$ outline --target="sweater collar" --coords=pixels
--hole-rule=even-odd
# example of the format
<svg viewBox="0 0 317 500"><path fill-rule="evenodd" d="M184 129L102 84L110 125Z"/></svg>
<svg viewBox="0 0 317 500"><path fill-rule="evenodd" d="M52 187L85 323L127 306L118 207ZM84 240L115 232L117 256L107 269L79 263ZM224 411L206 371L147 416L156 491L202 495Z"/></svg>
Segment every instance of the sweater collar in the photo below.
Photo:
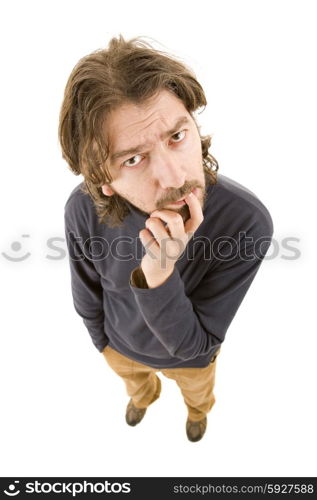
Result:
<svg viewBox="0 0 317 500"><path fill-rule="evenodd" d="M150 216L150 215L139 209L129 202L129 201L125 200L125 202L128 207L130 213L125 217L124 222L125 223L129 224L133 223L136 226L141 229L145 228L145 222Z"/></svg>

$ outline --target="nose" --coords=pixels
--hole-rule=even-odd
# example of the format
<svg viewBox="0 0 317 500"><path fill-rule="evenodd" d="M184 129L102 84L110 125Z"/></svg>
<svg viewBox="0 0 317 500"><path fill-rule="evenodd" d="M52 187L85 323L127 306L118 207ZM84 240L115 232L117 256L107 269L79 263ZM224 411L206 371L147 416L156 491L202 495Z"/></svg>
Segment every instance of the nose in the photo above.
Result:
<svg viewBox="0 0 317 500"><path fill-rule="evenodd" d="M162 189L173 188L179 188L183 186L185 182L185 173L182 168L180 164L180 160L171 151L167 151L162 148L152 157L152 173L153 177L157 180L159 184Z"/></svg>

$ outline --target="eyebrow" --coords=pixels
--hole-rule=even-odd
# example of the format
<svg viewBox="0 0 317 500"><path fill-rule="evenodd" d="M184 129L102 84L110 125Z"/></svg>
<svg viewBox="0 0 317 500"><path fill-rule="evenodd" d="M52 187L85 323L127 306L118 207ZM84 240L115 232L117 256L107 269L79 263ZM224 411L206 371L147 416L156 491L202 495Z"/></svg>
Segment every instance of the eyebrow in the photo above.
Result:
<svg viewBox="0 0 317 500"><path fill-rule="evenodd" d="M113 153L110 157L110 161L113 162L119 158L129 155L136 154L151 146L149 143L144 143L124 150ZM160 137L162 140L176 133L182 125L189 123L189 117L183 116L178 119L173 128L162 133Z"/></svg>

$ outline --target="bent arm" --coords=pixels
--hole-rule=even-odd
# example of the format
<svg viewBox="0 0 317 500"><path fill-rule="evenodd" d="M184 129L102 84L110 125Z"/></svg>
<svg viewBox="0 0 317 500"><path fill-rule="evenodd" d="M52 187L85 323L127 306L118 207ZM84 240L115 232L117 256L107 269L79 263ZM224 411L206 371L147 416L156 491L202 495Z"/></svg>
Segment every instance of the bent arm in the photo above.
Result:
<svg viewBox="0 0 317 500"><path fill-rule="evenodd" d="M154 288L148 288L145 278L140 268L134 269L131 275L130 284L137 304L146 323L153 333L171 355L183 360L189 360L208 352L211 347L223 342L227 330L258 271L271 242L272 228L267 227L261 231L262 239L265 233L265 244L261 246L261 254L255 253L253 244L245 245L242 253L230 256L228 252L223 252L227 257L225 261L220 259L208 267L203 278L198 284L190 296L186 296L184 284L177 267L163 284ZM243 241L240 241L240 248Z"/></svg>

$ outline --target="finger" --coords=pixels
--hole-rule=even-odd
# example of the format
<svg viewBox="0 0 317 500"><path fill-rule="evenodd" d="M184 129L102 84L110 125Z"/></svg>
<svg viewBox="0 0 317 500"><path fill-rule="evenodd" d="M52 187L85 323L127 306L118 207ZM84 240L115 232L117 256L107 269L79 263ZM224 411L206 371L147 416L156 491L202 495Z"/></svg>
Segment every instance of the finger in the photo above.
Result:
<svg viewBox="0 0 317 500"><path fill-rule="evenodd" d="M195 194L191 192L184 199L187 204L189 208L190 214L190 218L186 221L185 226L185 233L194 233L199 226L202 222L204 218L201 205L199 200Z"/></svg>
<svg viewBox="0 0 317 500"><path fill-rule="evenodd" d="M152 213L150 218L158 218L162 220L167 225L165 228L169 235L173 239L184 239L185 234L185 230L183 221L182 216L178 213L172 211L170 210L165 209L161 210L156 210Z"/></svg>
<svg viewBox="0 0 317 500"><path fill-rule="evenodd" d="M149 229L160 246L164 239L170 239L170 236L168 232L168 228L164 226L164 224L161 219L160 219L156 217L151 217L145 221L146 228Z"/></svg>
<svg viewBox="0 0 317 500"><path fill-rule="evenodd" d="M145 249L147 254L148 254L153 258L157 257L159 253L160 249L160 248L156 240L148 229L142 229L139 233L139 237L141 241L141 242Z"/></svg>

